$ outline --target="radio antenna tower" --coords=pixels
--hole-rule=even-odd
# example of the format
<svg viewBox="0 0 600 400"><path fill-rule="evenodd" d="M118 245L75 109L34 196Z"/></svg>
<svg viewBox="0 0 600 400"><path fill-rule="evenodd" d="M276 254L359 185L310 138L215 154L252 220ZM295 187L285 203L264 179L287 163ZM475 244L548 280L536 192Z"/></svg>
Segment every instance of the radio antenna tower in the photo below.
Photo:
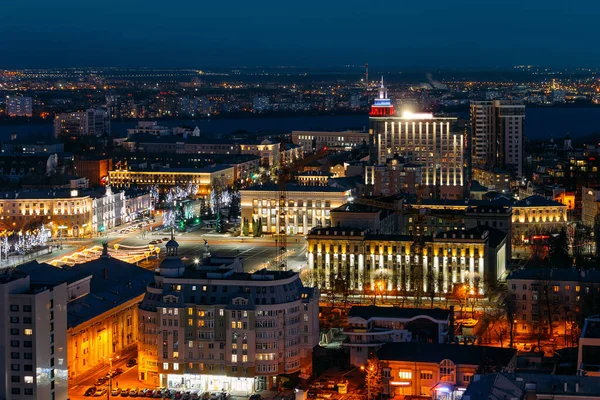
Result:
<svg viewBox="0 0 600 400"><path fill-rule="evenodd" d="M365 73L366 89L368 92L369 86L369 76L368 63L366 63L365 66Z"/></svg>

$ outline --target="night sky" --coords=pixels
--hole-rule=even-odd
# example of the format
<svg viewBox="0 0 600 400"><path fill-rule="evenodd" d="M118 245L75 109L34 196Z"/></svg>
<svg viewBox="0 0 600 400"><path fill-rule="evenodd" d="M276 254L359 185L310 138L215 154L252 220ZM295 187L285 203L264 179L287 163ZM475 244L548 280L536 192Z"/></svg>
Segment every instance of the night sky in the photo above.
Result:
<svg viewBox="0 0 600 400"><path fill-rule="evenodd" d="M0 3L0 68L86 66L225 67L283 65L318 66L338 66L368 62L372 65L396 67L506 67L518 64L556 66L600 66L600 32L600 1L514 0L490 1L481 0L429 1L391 0L387 1L289 0L228 1L210 0L143 0L106 0L100 1L78 0L7 0Z"/></svg>

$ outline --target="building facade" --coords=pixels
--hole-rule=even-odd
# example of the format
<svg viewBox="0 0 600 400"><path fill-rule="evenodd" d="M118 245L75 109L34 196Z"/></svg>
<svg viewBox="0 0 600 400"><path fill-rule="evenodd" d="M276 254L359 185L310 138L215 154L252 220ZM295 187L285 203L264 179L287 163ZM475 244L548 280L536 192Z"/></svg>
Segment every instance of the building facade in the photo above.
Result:
<svg viewBox="0 0 600 400"><path fill-rule="evenodd" d="M81 176L88 178L90 185L96 187L107 183L109 171L113 169L113 161L109 158L77 158L73 161L74 175Z"/></svg>
<svg viewBox="0 0 600 400"><path fill-rule="evenodd" d="M423 238L423 243L419 245L414 236L400 235L384 235L372 234L360 229L336 227L314 229L307 235L308 245L308 263L310 278L321 290L339 292L341 286L344 292L357 296L400 296L404 293L424 297L428 294L448 293L466 285L473 294L484 294L488 285L494 285L497 279L503 275L506 269L507 235L492 228L450 231Z"/></svg>
<svg viewBox="0 0 600 400"><path fill-rule="evenodd" d="M108 231L108 230L125 223L127 215L125 193L124 191L119 191L113 192L109 185L102 191L92 192L92 233L96 233Z"/></svg>
<svg viewBox="0 0 600 400"><path fill-rule="evenodd" d="M92 233L92 196L76 189L62 189L50 190L37 190L14 192L7 192L0 194L0 225L3 230L18 231L40 228L42 224L55 236L72 236L77 237Z"/></svg>
<svg viewBox="0 0 600 400"><path fill-rule="evenodd" d="M0 397L13 400L32 399L66 399L68 395L68 367L66 338L64 334L67 328L67 292L65 283L50 285L35 285L26 273L9 270L0 275L0 295L3 303L0 309L0 343L2 343L0 355L0 370L4 371L4 378L0 380Z"/></svg>
<svg viewBox="0 0 600 400"><path fill-rule="evenodd" d="M368 196L383 196L404 193L416 194L420 189L423 183L422 171L423 167L419 164L406 163L402 157L394 157L385 164L381 165L370 165L365 167L365 183Z"/></svg>
<svg viewBox="0 0 600 400"><path fill-rule="evenodd" d="M249 232L253 232L253 225L260 219L263 233L280 233L283 227L288 234L307 234L314 226L331 226L331 210L345 204L351 193L349 189L326 186L303 186L289 183L286 187L286 196L285 205L281 202L280 193L275 185L257 186L241 190L241 210L242 224L249 224Z"/></svg>
<svg viewBox="0 0 600 400"><path fill-rule="evenodd" d="M138 352L139 380L155 385L209 391L238 391L249 392L277 387L282 383L278 375L300 373L301 378L308 378L312 372L312 350L319 338L318 315L318 290L304 287L297 273L262 270L254 273L244 273L241 259L210 259L197 267L185 267L177 254L177 243L172 239L167 245L167 256L139 308L140 342Z"/></svg>
<svg viewBox="0 0 600 400"><path fill-rule="evenodd" d="M525 105L522 101L512 100L492 100L490 101L472 101L470 107L471 117L471 154L473 166L490 170L494 168L507 169L519 178L523 171Z"/></svg>
<svg viewBox="0 0 600 400"><path fill-rule="evenodd" d="M484 358L495 368L512 372L516 366L516 350L495 347L475 346L464 346L453 344L407 343L388 343L376 353L383 366L384 388L383 392L391 397L406 398L406 396L422 396L436 400L459 399L473 378Z"/></svg>
<svg viewBox="0 0 600 400"><path fill-rule="evenodd" d="M23 96L8 96L6 100L6 114L11 117L30 117L33 115L32 111L33 105L33 101L31 97Z"/></svg>
<svg viewBox="0 0 600 400"><path fill-rule="evenodd" d="M348 340L344 344L350 351L350 363L355 366L366 365L370 354L379 350L385 343L404 342L417 342L446 343L450 340L451 318L451 311L439 309L407 308L367 306L354 306L349 310L348 319L349 328L344 328L344 334L348 336Z"/></svg>
<svg viewBox="0 0 600 400"><path fill-rule="evenodd" d="M600 190L593 188L588 188L583 185L582 189L582 222L585 226L590 227L594 227L598 214L600 210Z"/></svg>
<svg viewBox="0 0 600 400"><path fill-rule="evenodd" d="M203 196L208 195L213 185L218 185L221 187L231 187L234 182L234 168L229 166L214 166L216 167L193 168L163 168L155 171L149 170L135 170L121 169L109 171L109 180L110 185L118 188L129 188L133 187L142 188L150 188L156 185L162 192L176 186L185 187L190 184L197 186L197 194Z"/></svg>
<svg viewBox="0 0 600 400"><path fill-rule="evenodd" d="M486 169L478 168L472 168L473 179L477 181L491 191L492 190L502 193L506 193L510 192L511 188L510 183L511 179L510 172L499 168Z"/></svg>
<svg viewBox="0 0 600 400"><path fill-rule="evenodd" d="M71 137L92 135L93 136L110 136L111 132L110 123L110 113L104 109L88 109L88 110L69 113L62 113L56 116L54 123L54 131L55 137L69 136Z"/></svg>
<svg viewBox="0 0 600 400"><path fill-rule="evenodd" d="M304 152L308 154L321 151L325 149L334 150L348 150L368 143L369 139L369 133L367 132L352 130L338 132L322 131L292 131L291 135L292 143L301 146Z"/></svg>

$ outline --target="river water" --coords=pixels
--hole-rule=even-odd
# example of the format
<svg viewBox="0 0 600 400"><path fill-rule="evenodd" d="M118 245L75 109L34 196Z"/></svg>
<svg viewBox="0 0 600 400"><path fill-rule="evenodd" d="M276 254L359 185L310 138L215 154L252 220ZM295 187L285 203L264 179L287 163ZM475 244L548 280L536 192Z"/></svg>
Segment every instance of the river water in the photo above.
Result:
<svg viewBox="0 0 600 400"><path fill-rule="evenodd" d="M173 119L169 120L161 120L159 124L165 126L198 126L203 134L212 135L225 135L238 131L273 133L291 132L293 130L333 130L362 129L368 126L368 115L344 115L342 116L300 116L278 117L228 118L192 120ZM569 134L574 138L597 134L600 140L600 108L553 108L527 108L526 113L525 135L532 140L538 140L551 137L560 139ZM11 133L17 133L19 137L40 134L52 134L52 121L46 123L15 125L0 125L0 140L8 140ZM134 120L112 121L112 132L118 136L124 136L128 128L132 128L138 123ZM468 118L468 113L459 113L459 117Z"/></svg>

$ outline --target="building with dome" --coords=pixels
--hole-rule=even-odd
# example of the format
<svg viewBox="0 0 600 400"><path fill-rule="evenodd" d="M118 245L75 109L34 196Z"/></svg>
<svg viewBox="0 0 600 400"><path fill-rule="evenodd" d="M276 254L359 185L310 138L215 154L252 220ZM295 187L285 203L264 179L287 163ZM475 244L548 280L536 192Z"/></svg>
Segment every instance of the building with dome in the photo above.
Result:
<svg viewBox="0 0 600 400"><path fill-rule="evenodd" d="M153 385L209 391L229 391L250 393L254 390L268 389L279 386L290 375L297 375L307 379L312 373L312 351L319 339L318 310L318 289L304 287L297 273L290 271L273 271L263 270L252 273L243 272L243 258L208 257L198 265L185 265L178 255L178 243L172 238L166 245L166 258L161 264L153 282L148 285L146 294L139 307L139 328L140 338L138 349L139 379Z"/></svg>

